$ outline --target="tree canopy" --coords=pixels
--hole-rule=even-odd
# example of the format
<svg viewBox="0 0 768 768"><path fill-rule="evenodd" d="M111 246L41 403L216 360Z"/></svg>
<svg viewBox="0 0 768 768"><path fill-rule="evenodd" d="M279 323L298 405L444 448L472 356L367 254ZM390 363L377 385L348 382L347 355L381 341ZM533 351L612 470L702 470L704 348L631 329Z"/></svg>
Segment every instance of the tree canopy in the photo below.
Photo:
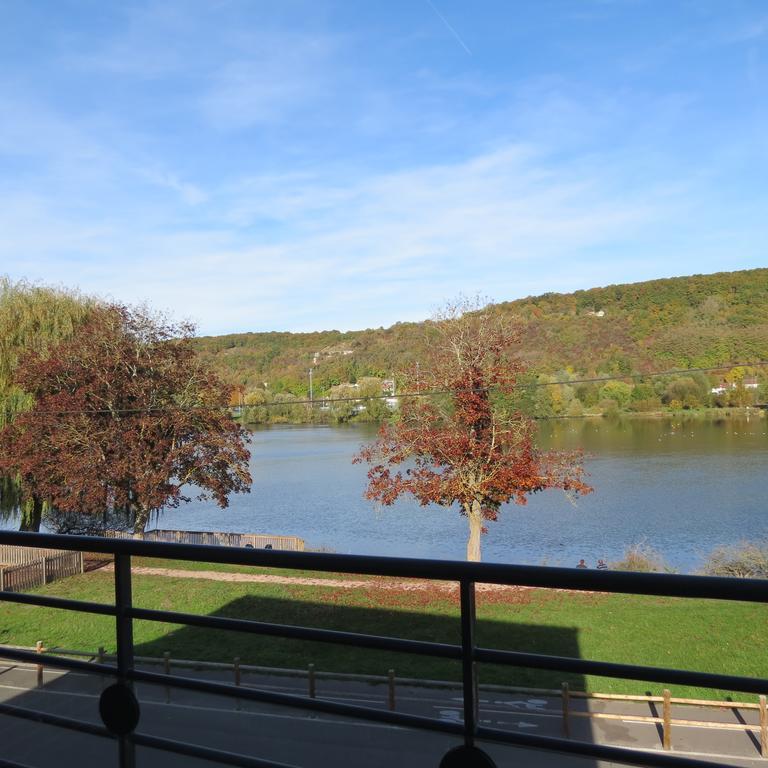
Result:
<svg viewBox="0 0 768 768"><path fill-rule="evenodd" d="M36 285L22 281L16 282L0 276L0 428L9 423L20 413L30 408L34 401L33 397L19 385L16 374L20 359L31 352L45 357L51 347L70 337L85 320L96 302L70 290ZM0 513L3 517L19 514L22 529L36 529L39 525L45 501L24 488L18 475L3 475L0 471Z"/></svg>
<svg viewBox="0 0 768 768"><path fill-rule="evenodd" d="M230 391L212 371L198 359L191 344L192 327L173 324L148 312L117 305L92 306L86 320L65 340L46 352L32 351L21 358L14 376L18 386L33 399L34 407L20 413L0 431L0 474L20 477L26 492L49 502L57 512L103 516L119 510L130 516L136 532L142 532L152 512L188 500L191 487L196 486L201 497L209 497L225 508L229 493L247 491L250 485L245 433L226 412Z"/></svg>
<svg viewBox="0 0 768 768"><path fill-rule="evenodd" d="M524 365L514 353L519 346L519 335L497 310L463 302L448 308L430 327L429 355L420 367L418 382L412 371L410 385L445 394L403 398L400 419L393 425L383 425L378 440L363 449L355 460L371 464L366 498L388 505L407 493L424 505L433 503L448 507L457 504L469 521L468 560L480 560L480 536L486 521L496 520L502 505L510 501L525 505L528 495L550 488L559 488L576 495L591 491L583 480L583 470L578 453L543 452L535 446L533 421L521 412L504 407L505 397L513 394L518 377L524 372Z"/></svg>

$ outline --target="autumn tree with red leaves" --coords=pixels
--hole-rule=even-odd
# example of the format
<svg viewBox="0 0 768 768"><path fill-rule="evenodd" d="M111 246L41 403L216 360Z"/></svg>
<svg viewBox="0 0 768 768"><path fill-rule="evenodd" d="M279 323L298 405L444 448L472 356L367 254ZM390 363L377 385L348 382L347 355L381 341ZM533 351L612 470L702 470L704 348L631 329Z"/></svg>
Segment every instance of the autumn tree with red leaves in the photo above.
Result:
<svg viewBox="0 0 768 768"><path fill-rule="evenodd" d="M98 520L116 511L126 513L136 533L142 533L152 513L190 500L185 488L197 487L200 498L213 498L222 508L227 506L229 493L249 490L247 435L227 413L229 391L219 378L199 361L191 344L192 328L187 325L175 325L145 311L111 304L93 309L87 321L71 337L43 355L30 354L21 361L16 376L17 384L35 400L32 410L21 413L0 431L0 473L20 476L27 491L44 500L57 512L93 516Z"/></svg>
<svg viewBox="0 0 768 768"><path fill-rule="evenodd" d="M469 525L467 560L481 560L481 535L485 530L485 522L496 520L502 505L510 501L525 505L528 495L550 488L559 488L574 496L592 491L584 482L580 453L543 452L535 446L533 420L504 406L505 396L513 395L518 377L524 372L524 365L515 354L520 339L508 320L492 307L483 308L478 301L463 301L445 308L430 326L432 336L426 346L427 359L420 365L418 381L411 375L406 388L447 393L401 398L400 419L393 425L383 425L377 441L363 449L354 461L370 463L366 498L388 505L404 495L412 495L424 506L433 503L448 507L458 504Z"/></svg>

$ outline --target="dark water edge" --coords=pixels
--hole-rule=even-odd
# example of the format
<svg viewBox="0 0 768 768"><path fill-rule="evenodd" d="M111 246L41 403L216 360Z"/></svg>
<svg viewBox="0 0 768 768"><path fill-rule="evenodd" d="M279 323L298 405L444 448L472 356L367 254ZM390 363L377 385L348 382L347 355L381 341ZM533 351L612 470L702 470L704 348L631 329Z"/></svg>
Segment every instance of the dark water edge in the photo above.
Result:
<svg viewBox="0 0 768 768"><path fill-rule="evenodd" d="M560 492L548 491L531 497L526 506L507 505L482 539L484 561L574 566L582 557L592 566L599 559L618 560L628 545L643 541L663 554L670 565L682 571L695 571L713 547L768 538L768 433L768 422L762 413L753 417L553 420L540 423L540 442L543 448L583 449L593 493L572 503ZM366 469L350 461L361 445L375 437L376 426L265 426L252 431L251 466L254 482L251 494L232 497L229 508L222 510L210 502L195 501L161 514L157 522L162 527L196 530L225 530L295 535L305 538L308 547L324 547L335 552L464 559L467 523L454 508L426 507L405 500L383 509L363 499Z"/></svg>

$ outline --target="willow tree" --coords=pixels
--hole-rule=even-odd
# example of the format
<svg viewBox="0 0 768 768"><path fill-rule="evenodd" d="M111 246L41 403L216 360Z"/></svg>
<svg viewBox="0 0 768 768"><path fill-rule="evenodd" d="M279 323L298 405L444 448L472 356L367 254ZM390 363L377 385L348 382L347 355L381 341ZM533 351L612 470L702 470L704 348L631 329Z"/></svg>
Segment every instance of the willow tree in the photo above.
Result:
<svg viewBox="0 0 768 768"><path fill-rule="evenodd" d="M170 323L148 312L114 305L93 308L87 320L71 336L44 355L35 353L23 357L17 371L17 382L34 397L34 408L21 413L0 432L0 467L17 474L36 497L48 500L57 513L69 513L99 519L122 510L132 519L135 533L142 533L152 513L182 503L196 486L201 498L211 498L225 508L230 493L249 490L247 435L228 414L229 388L198 358L191 343L192 327Z"/></svg>
<svg viewBox="0 0 768 768"><path fill-rule="evenodd" d="M17 377L19 362L26 354L47 355L51 347L71 337L75 330L85 321L94 303L75 292L31 284L24 281L15 282L0 276L0 428L10 424L18 414L27 410L34 404L34 398L20 386ZM46 501L26 487L17 474L0 476L0 514L5 518L19 514L21 530L38 530Z"/></svg>
<svg viewBox="0 0 768 768"><path fill-rule="evenodd" d="M377 441L362 450L355 461L371 463L366 497L389 506L403 495L411 495L422 505L456 506L469 523L467 560L481 560L481 537L487 521L495 521L504 503L525 504L529 495L551 488L559 488L573 495L588 493L591 489L583 480L583 469L579 453L543 451L535 445L533 420L518 411L512 411L503 404L513 400L517 381L526 368L517 353L520 338L506 318L493 308L483 308L476 302L464 301L446 308L430 326L432 334L417 376L409 376L408 389L420 389L421 397L401 397L400 419L393 425L383 425Z"/></svg>

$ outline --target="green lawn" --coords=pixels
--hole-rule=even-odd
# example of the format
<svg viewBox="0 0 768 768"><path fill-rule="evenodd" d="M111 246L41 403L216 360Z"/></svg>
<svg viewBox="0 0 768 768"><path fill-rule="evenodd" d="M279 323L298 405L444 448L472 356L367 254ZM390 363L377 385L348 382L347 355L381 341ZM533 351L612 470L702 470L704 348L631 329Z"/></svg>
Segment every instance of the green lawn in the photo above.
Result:
<svg viewBox="0 0 768 768"><path fill-rule="evenodd" d="M478 595L478 643L484 646L604 660L768 677L768 661L762 649L768 628L768 609L763 605L616 595L579 594L540 590L509 594ZM455 597L438 591L390 592L371 588L345 589L334 587L231 583L167 577L134 575L134 602L144 607L280 622L445 642L459 641L458 605ZM303 669L312 661L318 670L383 674L391 667L401 676L435 679L459 679L459 664L407 655L169 625L141 621L134 624L137 654L157 657L167 650L176 658L227 661L239 655L244 663ZM100 645L114 651L114 621L108 617L77 615L64 611L4 603L0 605L0 643L31 646L40 638L48 645L93 651ZM596 691L633 693L658 692L663 686L641 682L592 678L486 665L480 668L481 682L556 687L565 679L574 687ZM97 571L52 584L38 591L51 595L104 602L113 600L112 574ZM673 695L706 697L730 695L747 701L747 695L673 687Z"/></svg>

